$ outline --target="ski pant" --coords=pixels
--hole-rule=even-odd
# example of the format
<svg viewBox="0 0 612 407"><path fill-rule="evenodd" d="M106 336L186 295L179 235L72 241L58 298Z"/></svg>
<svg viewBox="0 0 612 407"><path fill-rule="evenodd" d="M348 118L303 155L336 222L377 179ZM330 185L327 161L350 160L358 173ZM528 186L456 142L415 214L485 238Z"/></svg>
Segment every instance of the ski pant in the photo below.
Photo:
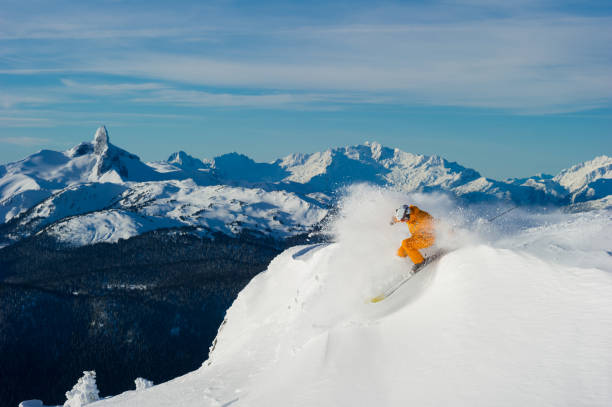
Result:
<svg viewBox="0 0 612 407"><path fill-rule="evenodd" d="M397 250L397 255L401 257L409 257L416 265L424 261L424 259L420 252L416 249L421 249L426 248L431 246L435 243L435 239L433 235L414 235L409 238L402 241L402 246Z"/></svg>

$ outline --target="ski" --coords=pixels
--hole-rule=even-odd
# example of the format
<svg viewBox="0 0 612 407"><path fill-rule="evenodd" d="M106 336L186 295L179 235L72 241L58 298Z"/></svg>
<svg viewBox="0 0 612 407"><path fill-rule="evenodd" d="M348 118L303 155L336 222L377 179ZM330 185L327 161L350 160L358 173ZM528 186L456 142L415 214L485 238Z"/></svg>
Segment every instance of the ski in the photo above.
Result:
<svg viewBox="0 0 612 407"><path fill-rule="evenodd" d="M415 266L411 273L404 279L381 294L375 297L370 300L371 303L376 303L382 301L390 296L409 280L417 273L427 266L435 262L448 252L445 251L441 251L425 259L425 261Z"/></svg>

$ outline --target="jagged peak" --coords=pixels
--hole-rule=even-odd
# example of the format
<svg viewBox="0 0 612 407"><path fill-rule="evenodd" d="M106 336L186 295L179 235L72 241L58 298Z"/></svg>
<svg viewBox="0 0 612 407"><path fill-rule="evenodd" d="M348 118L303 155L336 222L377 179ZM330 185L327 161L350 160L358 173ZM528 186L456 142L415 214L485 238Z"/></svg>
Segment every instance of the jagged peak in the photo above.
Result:
<svg viewBox="0 0 612 407"><path fill-rule="evenodd" d="M215 157L215 159L222 158L229 158L243 160L255 161L246 155L241 153L235 152L226 153Z"/></svg>
<svg viewBox="0 0 612 407"><path fill-rule="evenodd" d="M173 153L168 157L167 162L170 163L177 163L181 164L182 163L187 159L194 158L183 150L181 150Z"/></svg>
<svg viewBox="0 0 612 407"><path fill-rule="evenodd" d="M168 158L166 162L170 164L175 165L181 167L198 168L202 168L206 166L203 161L190 155L181 149L180 151L172 153Z"/></svg>
<svg viewBox="0 0 612 407"><path fill-rule="evenodd" d="M191 157L185 151L181 150L173 153L168 157L167 162L170 163L182 163L184 158L189 157Z"/></svg>
<svg viewBox="0 0 612 407"><path fill-rule="evenodd" d="M372 158L376 159L377 160L381 158L382 151L384 147L379 143L375 141L374 142L366 141L364 146L368 146L370 149L372 154Z"/></svg>
<svg viewBox="0 0 612 407"><path fill-rule="evenodd" d="M109 141L108 131L104 125L101 125L96 131L93 142L94 148L94 152L97 154L101 154L108 149Z"/></svg>
<svg viewBox="0 0 612 407"><path fill-rule="evenodd" d="M223 154L214 158L213 161L215 167L229 165L249 165L265 164L263 163L258 163L248 156L247 155L235 152Z"/></svg>

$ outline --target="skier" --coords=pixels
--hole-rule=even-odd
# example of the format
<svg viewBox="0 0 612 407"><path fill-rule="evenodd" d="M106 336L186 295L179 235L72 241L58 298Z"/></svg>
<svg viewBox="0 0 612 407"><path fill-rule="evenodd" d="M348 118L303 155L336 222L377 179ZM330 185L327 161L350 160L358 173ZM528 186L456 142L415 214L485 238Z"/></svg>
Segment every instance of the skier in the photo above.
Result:
<svg viewBox="0 0 612 407"><path fill-rule="evenodd" d="M397 223L406 223L412 236L402 241L402 246L397 250L397 255L401 257L408 257L414 262L413 271L416 271L423 263L425 259L418 250L432 246L435 242L434 227L434 218L428 213L415 206L403 205L397 209L391 223L393 225Z"/></svg>

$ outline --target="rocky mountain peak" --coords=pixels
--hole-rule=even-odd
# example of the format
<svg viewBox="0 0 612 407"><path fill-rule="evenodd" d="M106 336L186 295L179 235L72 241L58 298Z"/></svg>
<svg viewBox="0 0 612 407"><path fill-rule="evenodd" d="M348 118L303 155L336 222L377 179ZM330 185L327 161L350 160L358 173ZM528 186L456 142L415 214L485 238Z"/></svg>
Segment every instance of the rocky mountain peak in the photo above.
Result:
<svg viewBox="0 0 612 407"><path fill-rule="evenodd" d="M166 162L185 169L195 169L207 167L206 166L203 161L188 154L184 151L181 150L170 155Z"/></svg>
<svg viewBox="0 0 612 407"><path fill-rule="evenodd" d="M94 145L94 152L97 154L102 154L108 149L109 141L108 131L104 125L101 125L97 130L95 134L93 143Z"/></svg>

